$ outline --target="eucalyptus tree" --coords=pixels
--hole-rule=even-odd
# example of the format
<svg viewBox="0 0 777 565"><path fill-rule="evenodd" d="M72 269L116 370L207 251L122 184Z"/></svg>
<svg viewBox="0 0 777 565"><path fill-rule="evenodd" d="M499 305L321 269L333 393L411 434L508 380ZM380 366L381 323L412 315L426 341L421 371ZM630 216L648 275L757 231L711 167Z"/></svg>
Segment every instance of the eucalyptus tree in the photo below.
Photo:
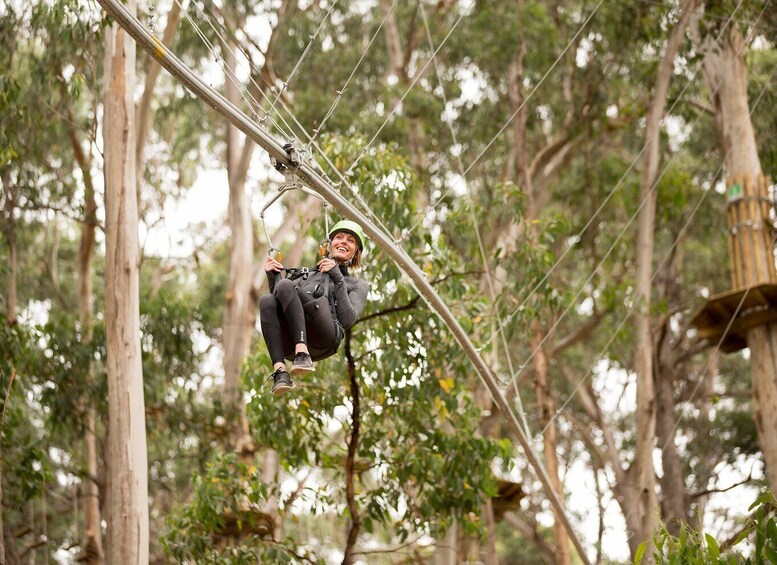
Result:
<svg viewBox="0 0 777 565"><path fill-rule="evenodd" d="M104 97L104 115L103 134L105 157L106 262L105 298L109 420L108 527L108 558L110 562L147 563L149 554L148 477L145 415L140 337L138 212L137 208L135 108L136 42L114 22L105 34ZM137 9L134 1L127 4L132 13Z"/></svg>
<svg viewBox="0 0 777 565"><path fill-rule="evenodd" d="M745 59L750 42L758 33L758 28L748 29L747 24L731 23L727 20L722 24L715 20L700 20L696 35L697 47L704 58L703 68L714 112L715 124L728 179L733 182L738 179L752 179L744 182L759 183L763 173L748 96L748 73ZM746 337L751 356L751 370L754 418L772 490L777 489L777 423L774 418L777 413L777 358L774 353L777 340L777 325L768 322L746 330ZM773 247L756 248L752 251L773 261ZM759 10L754 6L744 12L760 21L767 7ZM713 3L704 5L709 13L717 14L721 7ZM767 14L766 22L774 19ZM731 20L736 10L731 8Z"/></svg>

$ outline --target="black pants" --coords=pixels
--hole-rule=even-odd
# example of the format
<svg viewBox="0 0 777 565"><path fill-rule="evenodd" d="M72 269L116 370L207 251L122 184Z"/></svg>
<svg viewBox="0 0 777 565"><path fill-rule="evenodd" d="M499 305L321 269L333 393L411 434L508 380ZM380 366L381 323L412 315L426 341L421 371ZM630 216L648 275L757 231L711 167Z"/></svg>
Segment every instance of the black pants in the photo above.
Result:
<svg viewBox="0 0 777 565"><path fill-rule="evenodd" d="M325 349L334 341L337 330L329 318L314 317L306 323L304 305L313 302L314 298L302 290L290 279L281 279L275 284L273 294L261 296L259 305L262 333L273 364L283 362L284 358L293 359L296 344L303 343L308 346L311 356L315 360L328 356Z"/></svg>

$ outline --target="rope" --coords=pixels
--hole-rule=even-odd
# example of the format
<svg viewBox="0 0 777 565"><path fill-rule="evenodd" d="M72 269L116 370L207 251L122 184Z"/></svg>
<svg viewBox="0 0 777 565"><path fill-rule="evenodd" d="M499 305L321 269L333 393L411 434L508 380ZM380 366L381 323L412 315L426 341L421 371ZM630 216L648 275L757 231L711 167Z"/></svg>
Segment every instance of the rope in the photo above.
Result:
<svg viewBox="0 0 777 565"><path fill-rule="evenodd" d="M268 114L274 110L276 104L291 81L294 77L297 71L306 57L313 43L319 34L324 24L330 17L339 0L335 0L324 17L321 21L313 36L311 36L309 41L300 57L288 77L283 83L269 109Z"/></svg>

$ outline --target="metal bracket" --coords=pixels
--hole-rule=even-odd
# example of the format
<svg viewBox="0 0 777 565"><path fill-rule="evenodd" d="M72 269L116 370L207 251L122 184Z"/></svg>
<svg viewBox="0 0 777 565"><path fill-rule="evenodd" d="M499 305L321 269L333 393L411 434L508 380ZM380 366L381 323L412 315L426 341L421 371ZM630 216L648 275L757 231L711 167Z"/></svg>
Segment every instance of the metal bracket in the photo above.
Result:
<svg viewBox="0 0 777 565"><path fill-rule="evenodd" d="M288 165L277 160L274 156L270 155L271 164L275 169L288 177L287 171L293 175L300 167L300 157L298 152L292 143L286 143L283 147L287 155Z"/></svg>

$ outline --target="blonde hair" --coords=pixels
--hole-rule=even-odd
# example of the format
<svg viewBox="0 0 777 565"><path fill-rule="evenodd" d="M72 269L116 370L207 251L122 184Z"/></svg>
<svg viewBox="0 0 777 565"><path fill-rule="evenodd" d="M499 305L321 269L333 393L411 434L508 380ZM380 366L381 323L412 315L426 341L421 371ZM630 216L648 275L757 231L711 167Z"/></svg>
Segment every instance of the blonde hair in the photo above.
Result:
<svg viewBox="0 0 777 565"><path fill-rule="evenodd" d="M357 247L353 256L350 262L349 268L358 269L361 267L362 251Z"/></svg>

